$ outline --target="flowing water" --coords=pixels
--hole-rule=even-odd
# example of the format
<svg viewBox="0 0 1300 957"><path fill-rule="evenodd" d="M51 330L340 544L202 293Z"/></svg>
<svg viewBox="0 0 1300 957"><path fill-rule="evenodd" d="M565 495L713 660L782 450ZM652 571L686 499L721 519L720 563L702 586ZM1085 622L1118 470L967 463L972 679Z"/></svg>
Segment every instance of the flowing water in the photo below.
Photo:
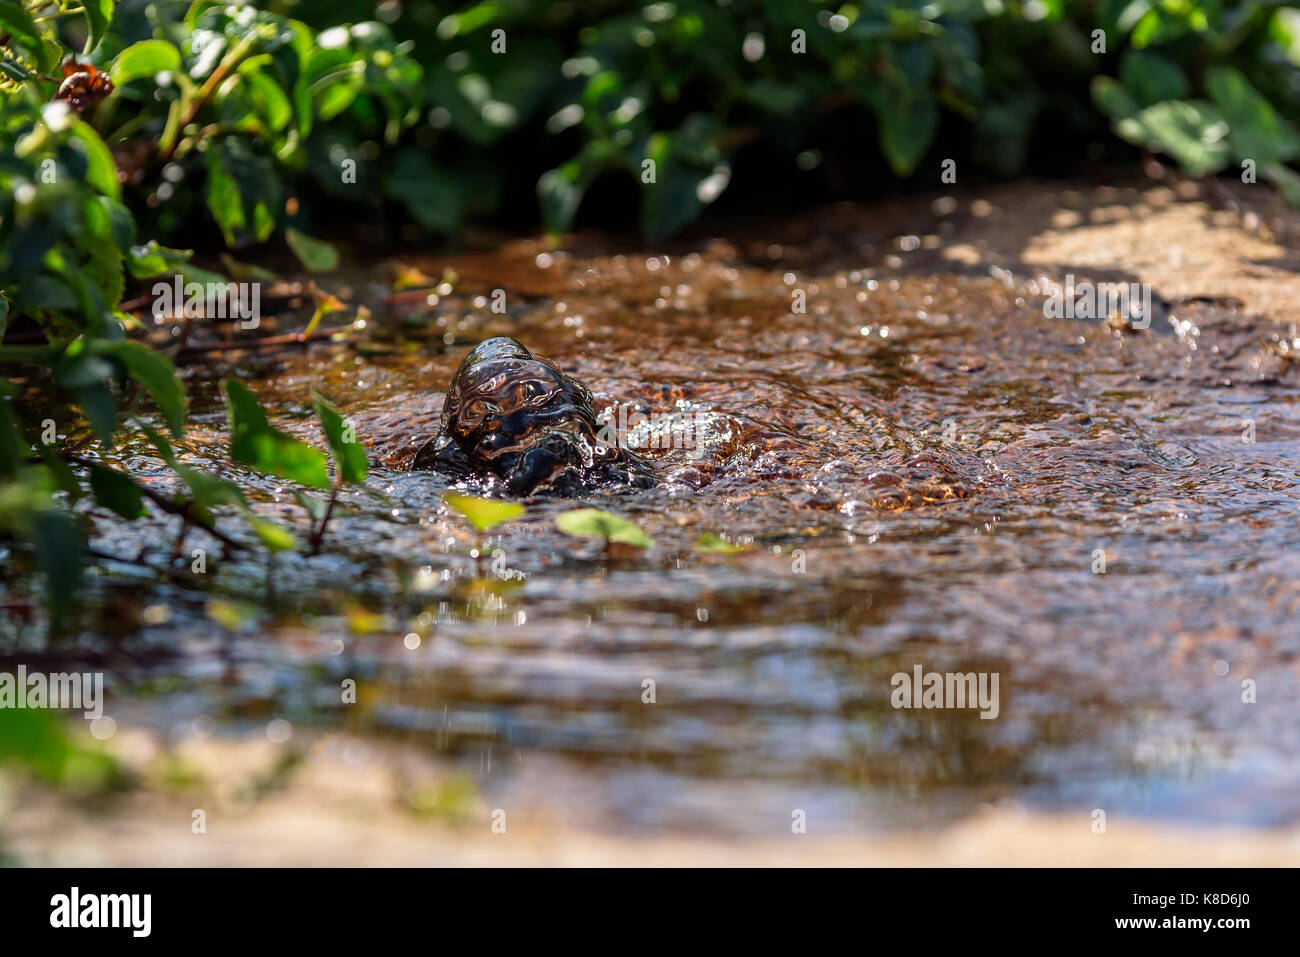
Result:
<svg viewBox="0 0 1300 957"><path fill-rule="evenodd" d="M343 493L322 555L279 557L268 610L264 564L193 532L184 549L210 548L205 586L161 582L135 565L104 563L94 625L70 656L94 656L111 674L110 713L167 729L204 715L232 733L284 717L303 735L335 726L367 739L402 739L466 769L492 807L539 798L586 825L624 830L787 833L796 807L821 831L943 824L996 800L1060 811L1265 826L1300 821L1300 520L1300 397L1295 331L1214 301L1162 304L1149 332L1044 316L1045 287L1024 269L966 274L843 261L810 268L784 249L753 256L716 241L666 256L593 250L554 254L520 241L492 254L449 257L455 288L390 296L389 274L369 270L346 291L374 312L348 343L258 354L221 353L189 367L194 422L181 449L186 460L241 479L262 512L304 529L291 489L228 463L217 379L236 375L257 391L281 428L318 443L308 392L319 386L372 446L368 485ZM436 428L444 388L472 344L502 333L517 338L589 386L601 410L675 414L703 446L645 450L664 480L654 489L581 500L636 520L657 542L646 553L616 552L560 534L552 520L573 501L530 500L526 516L493 530L476 560L474 535L440 501L448 481L403 465ZM993 721L972 710L894 709L892 675L924 671L997 673L1001 700ZM176 520L160 518L142 527L99 520L101 552L166 560ZM139 477L167 489L167 471L138 444L115 456ZM735 554L698 554L691 546L706 531L746 547ZM358 704L340 703L340 682L357 680ZM508 315L491 312L494 288L507 290Z"/></svg>

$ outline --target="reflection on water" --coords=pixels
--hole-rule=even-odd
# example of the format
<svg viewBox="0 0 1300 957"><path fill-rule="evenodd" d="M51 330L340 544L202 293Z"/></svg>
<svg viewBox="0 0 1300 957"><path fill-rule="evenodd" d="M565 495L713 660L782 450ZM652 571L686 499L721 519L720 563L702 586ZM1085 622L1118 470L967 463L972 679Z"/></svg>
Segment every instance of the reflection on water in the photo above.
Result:
<svg viewBox="0 0 1300 957"><path fill-rule="evenodd" d="M139 569L109 566L95 636L49 655L96 656L139 719L165 725L206 712L232 728L273 717L410 740L465 764L488 794L543 795L590 823L626 828L785 830L796 806L825 828L944 822L988 801L1011 799L1046 808L1110 813L1271 825L1300 818L1297 654L1300 650L1300 391L1285 328L1205 303L1178 304L1146 334L1042 316L1042 287L1029 275L929 276L747 264L723 246L675 257L551 254L521 242L494 256L461 257L455 294L385 303L378 279L355 286L375 311L360 348L325 346L197 368L190 384L197 419L184 449L189 461L241 475L267 514L300 522L290 489L226 465L216 378L229 373L251 380L286 429L314 441L308 394L317 384L374 444L368 488L345 493L322 556L282 556L275 570L275 611L213 617L199 588L130 578ZM659 546L646 555L606 563L597 548L559 535L550 520L571 502L538 501L471 558L472 539L439 502L445 480L403 470L403 461L435 431L443 387L471 344L498 333L516 337L590 386L602 408L700 414L705 451L649 450L666 482L650 491L594 499L642 524ZM891 674L924 669L1000 674L1001 715L891 708ZM210 589L231 602L261 596L265 569L250 558L217 558ZM135 556L144 537L165 555L175 530L161 521L145 530L101 522L102 552ZM736 555L696 555L690 546L706 530L751 547ZM166 482L162 465L135 447L119 457L138 477ZM505 287L511 314L493 315L482 297ZM339 682L357 679L358 704L340 704ZM1243 678L1257 682L1258 704L1241 703ZM795 290L806 292L807 312L792 312Z"/></svg>

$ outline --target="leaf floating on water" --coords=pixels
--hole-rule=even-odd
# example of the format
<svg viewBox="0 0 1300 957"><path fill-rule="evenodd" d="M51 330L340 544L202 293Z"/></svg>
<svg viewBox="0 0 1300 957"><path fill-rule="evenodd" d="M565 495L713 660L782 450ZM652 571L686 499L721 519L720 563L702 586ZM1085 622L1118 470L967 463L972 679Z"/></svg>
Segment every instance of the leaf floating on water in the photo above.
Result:
<svg viewBox="0 0 1300 957"><path fill-rule="evenodd" d="M693 546L695 551L702 554L734 554L748 550L747 546L739 545L728 542L713 532L706 532L697 539Z"/></svg>
<svg viewBox="0 0 1300 957"><path fill-rule="evenodd" d="M654 546L654 540L636 524L618 515L598 509L587 508L568 511L557 516L555 520L557 527L565 533L576 537L597 538L605 541L629 545L638 548L648 548Z"/></svg>
<svg viewBox="0 0 1300 957"><path fill-rule="evenodd" d="M443 497L444 502L469 521L477 531L484 532L501 523L522 516L525 512L524 506L514 502L480 498L453 492L446 492Z"/></svg>

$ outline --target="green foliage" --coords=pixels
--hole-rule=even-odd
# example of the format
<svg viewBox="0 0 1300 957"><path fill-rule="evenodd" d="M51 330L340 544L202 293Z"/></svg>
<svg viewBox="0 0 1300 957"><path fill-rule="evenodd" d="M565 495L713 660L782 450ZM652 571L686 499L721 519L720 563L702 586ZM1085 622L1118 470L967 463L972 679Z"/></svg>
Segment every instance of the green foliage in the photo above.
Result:
<svg viewBox="0 0 1300 957"><path fill-rule="evenodd" d="M326 456L315 448L272 427L256 396L243 385L233 380L225 380L222 385L226 396L232 459L260 470L315 489L334 488L328 504L302 491L295 491L295 497L318 524L312 534L312 551L319 549L341 483L364 484L367 470L367 459L363 447L340 413L318 392L313 392L313 406L334 460L337 479L331 483L326 467ZM273 551L289 550L295 546L292 536L278 526L259 519L249 511L246 518L263 543Z"/></svg>
<svg viewBox="0 0 1300 957"><path fill-rule="evenodd" d="M67 624L82 570L80 531L68 508L84 495L79 479L42 439L50 423L70 433L77 423L59 410L68 404L82 415L104 447L111 446L124 410L148 394L174 434L179 434L186 414L185 395L171 362L160 353L125 339L125 325L133 321L118 311L127 273L146 278L170 264L174 253L154 243L138 246L132 216L122 203L114 162L97 132L58 103L41 106L28 90L7 95L0 115L0 330L11 329L19 318L34 322L43 335L40 344L0 345L0 372L25 384L0 380L0 533L13 538L44 573L52 624L59 629ZM88 480L96 502L122 515L139 515L139 502L128 489L132 481L105 467L95 467ZM34 390L41 396L34 408L30 392Z"/></svg>
<svg viewBox="0 0 1300 957"><path fill-rule="evenodd" d="M142 517L145 513L142 494L134 481L122 473L98 464L92 464L89 468L91 489L97 504L113 511L123 518L130 520Z"/></svg>
<svg viewBox="0 0 1300 957"><path fill-rule="evenodd" d="M337 268L339 261L338 252L331 244L311 237L290 226L286 231L286 241L304 267L310 272L328 272Z"/></svg>
<svg viewBox="0 0 1300 957"><path fill-rule="evenodd" d="M132 44L117 55L108 73L114 84L121 86L138 79L151 79L162 73L178 71L182 64L179 50L168 41L149 39Z"/></svg>
<svg viewBox="0 0 1300 957"><path fill-rule="evenodd" d="M231 454L234 461L250 465L264 472L315 488L324 489L330 486L325 455L318 450L270 426L259 400L247 387L234 380L226 380L221 384L226 397Z"/></svg>
<svg viewBox="0 0 1300 957"><path fill-rule="evenodd" d="M1276 61L1270 76L1241 52L1249 34L1242 25L1254 22L1249 10L1232 31L1220 32L1226 23L1217 7L1191 8L1195 15L1184 21L1163 8L1149 10L1134 29L1133 46L1120 57L1119 80L1100 75L1093 80L1092 93L1095 104L1113 120L1115 132L1130 142L1170 156L1190 175L1216 173L1235 163L1241 169L1258 170L1292 198L1298 176L1283 165L1300 157L1300 137L1295 128L1232 61L1263 74L1270 82L1294 88L1298 72ZM1194 78L1168 57L1142 48L1163 40L1182 39L1171 51L1186 48L1189 32L1203 36L1205 49L1197 64L1210 60ZM1273 23L1273 37L1285 40L1285 50L1292 63L1300 62L1300 20L1282 18L1280 10L1276 18L1259 21L1257 33ZM1293 92L1280 98L1293 111L1298 100ZM1208 95L1208 100L1190 96L1197 89Z"/></svg>
<svg viewBox="0 0 1300 957"><path fill-rule="evenodd" d="M99 747L79 742L69 733L62 719L45 709L0 708L0 766L12 766L54 784L84 792L96 792L120 785L125 779L125 772L116 759Z"/></svg>
<svg viewBox="0 0 1300 957"><path fill-rule="evenodd" d="M444 502L461 515L480 533L486 532L500 523L518 518L525 513L525 507L517 503L476 497L454 492L448 492L443 495Z"/></svg>
<svg viewBox="0 0 1300 957"><path fill-rule="evenodd" d="M382 9L361 0L155 3L99 0L37 23L31 1L4 4L6 99L49 100L48 78L81 35L89 58L118 86L88 117L108 147L146 144L126 202L153 208L159 238L192 237L203 222L230 248L282 238L312 272L333 269L337 254L314 239L313 220L335 218L285 200L307 192L347 203L354 218L393 204L428 230L453 232L471 218L492 213L530 177L541 222L554 232L570 228L596 182L621 180L640 194L640 227L653 239L676 232L724 193L748 149L787 156L789 178L815 165L837 129L862 129L876 150L850 158L849 176L937 176L937 142L969 143L973 159L1000 175L1018 171L1043 111L1067 116L1066 136L1095 137L1104 128L1079 95L1094 77L1093 101L1124 140L1169 154L1194 174L1221 168L1231 158L1281 166L1295 158L1287 117L1300 110L1300 12L1277 5L1056 0L1036 4L905 0L840 6L808 0L679 0L630 7L528 0L459 4L417 0Z"/></svg>
<svg viewBox="0 0 1300 957"><path fill-rule="evenodd" d="M340 412L318 392L313 391L313 408L326 436L339 478L343 483L364 484L368 465L364 448L357 439L353 429L344 419Z"/></svg>

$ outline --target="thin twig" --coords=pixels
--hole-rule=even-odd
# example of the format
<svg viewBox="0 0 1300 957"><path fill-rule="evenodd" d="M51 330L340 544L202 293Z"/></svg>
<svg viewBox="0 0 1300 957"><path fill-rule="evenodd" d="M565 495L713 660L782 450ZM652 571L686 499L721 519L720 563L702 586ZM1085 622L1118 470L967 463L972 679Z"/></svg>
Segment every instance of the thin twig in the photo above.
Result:
<svg viewBox="0 0 1300 957"><path fill-rule="evenodd" d="M136 486L140 492L165 512L182 517L188 523L201 529L219 541L232 551L241 551L245 549L244 545L218 529L211 519L198 510L193 500L176 500L143 484L136 482ZM71 453L60 452L60 457L71 464L87 467L102 464Z"/></svg>
<svg viewBox="0 0 1300 957"><path fill-rule="evenodd" d="M177 353L177 357L216 352L247 350L258 351L283 347L303 346L322 339L330 338L344 330L348 327L337 327L329 330L318 330L310 336L302 336L298 334L290 334L250 340L238 340L207 344L187 345Z"/></svg>

